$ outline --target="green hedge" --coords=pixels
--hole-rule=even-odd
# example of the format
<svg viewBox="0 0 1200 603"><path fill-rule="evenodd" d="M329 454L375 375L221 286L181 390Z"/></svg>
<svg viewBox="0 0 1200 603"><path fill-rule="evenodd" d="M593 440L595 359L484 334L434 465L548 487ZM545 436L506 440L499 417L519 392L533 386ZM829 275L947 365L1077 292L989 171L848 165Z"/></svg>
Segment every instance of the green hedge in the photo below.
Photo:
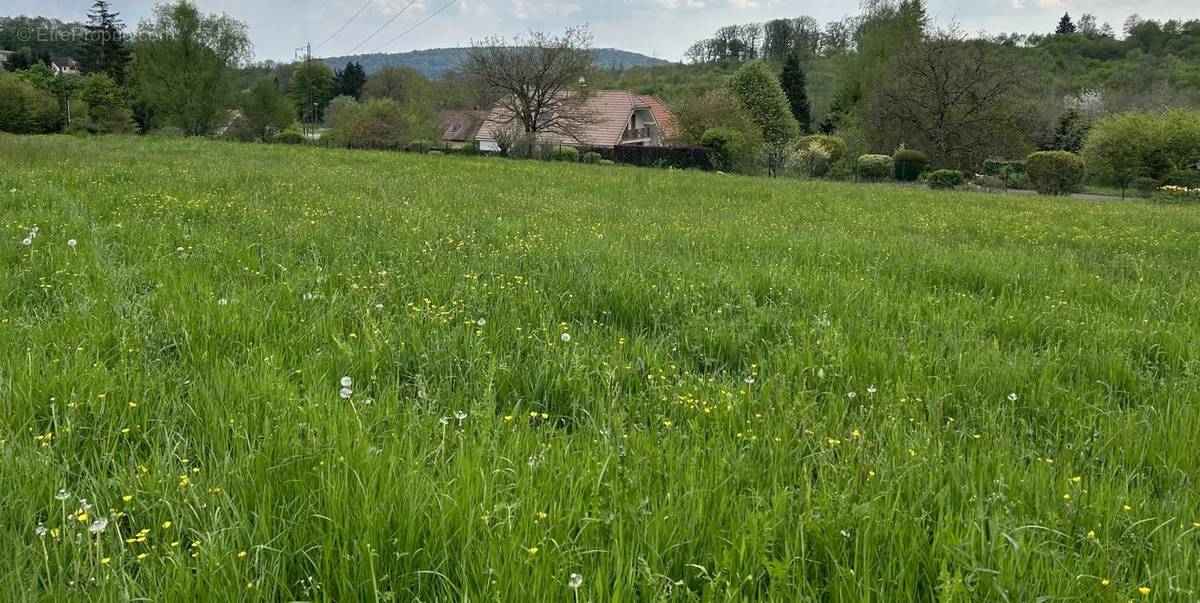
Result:
<svg viewBox="0 0 1200 603"><path fill-rule="evenodd" d="M1031 154L1026 161L1028 175L1036 191L1042 194L1053 195L1066 195L1081 192L1086 174L1084 161L1079 155L1065 151L1044 151Z"/></svg>
<svg viewBox="0 0 1200 603"><path fill-rule="evenodd" d="M927 155L920 151L909 149L901 149L896 152L893 157L895 176L897 180L904 182L915 182L926 169L929 164L929 159Z"/></svg>
<svg viewBox="0 0 1200 603"><path fill-rule="evenodd" d="M966 183L965 175L961 171L943 169L927 173L923 176L925 181L931 189L953 189Z"/></svg>
<svg viewBox="0 0 1200 603"><path fill-rule="evenodd" d="M549 152L547 159L551 161L570 162L577 162L579 159L579 153L578 148L566 146L561 146L555 148Z"/></svg>

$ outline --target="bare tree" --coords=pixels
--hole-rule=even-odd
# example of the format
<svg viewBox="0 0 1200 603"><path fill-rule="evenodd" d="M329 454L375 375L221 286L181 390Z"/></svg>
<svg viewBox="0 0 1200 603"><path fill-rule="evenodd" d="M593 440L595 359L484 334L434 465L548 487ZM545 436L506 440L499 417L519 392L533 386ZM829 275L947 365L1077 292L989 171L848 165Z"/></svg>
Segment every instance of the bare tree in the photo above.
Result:
<svg viewBox="0 0 1200 603"><path fill-rule="evenodd" d="M553 133L577 140L579 131L590 123L591 118L584 108L588 98L585 87L579 85L591 72L595 59L591 46L591 33L585 28L568 28L561 37L537 32L508 41L494 37L475 42L467 55L464 71L475 78L499 99L492 119L502 126L517 125L527 134Z"/></svg>
<svg viewBox="0 0 1200 603"><path fill-rule="evenodd" d="M868 121L881 132L889 133L893 144L904 143L927 152L936 164L945 167L974 168L991 154L1001 154L1019 144L1010 134L1024 130L1032 113L1026 87L1032 76L1020 61L1007 52L999 52L984 41L964 39L960 33L954 30L938 32L903 55L868 115Z"/></svg>

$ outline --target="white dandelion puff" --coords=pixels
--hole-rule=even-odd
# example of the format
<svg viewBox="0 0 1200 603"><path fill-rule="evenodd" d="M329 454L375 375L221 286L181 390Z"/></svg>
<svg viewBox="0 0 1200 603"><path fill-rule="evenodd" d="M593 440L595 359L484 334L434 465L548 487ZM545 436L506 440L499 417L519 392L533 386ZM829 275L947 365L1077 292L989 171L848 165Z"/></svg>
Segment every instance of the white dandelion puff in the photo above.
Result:
<svg viewBox="0 0 1200 603"><path fill-rule="evenodd" d="M571 340L571 335L568 333L564 332L561 336L561 341L564 343L569 343Z"/></svg>
<svg viewBox="0 0 1200 603"><path fill-rule="evenodd" d="M353 384L353 379L349 376L343 376L340 380L340 385L343 387L351 387Z"/></svg>
<svg viewBox="0 0 1200 603"><path fill-rule="evenodd" d="M873 395L878 391L875 385L873 384L867 387L867 393Z"/></svg>
<svg viewBox="0 0 1200 603"><path fill-rule="evenodd" d="M339 391L339 395L341 399L346 400L351 398L353 394L353 390L348 387L342 387Z"/></svg>
<svg viewBox="0 0 1200 603"><path fill-rule="evenodd" d="M476 324L480 327L481 327L485 326L487 322L484 318L479 318Z"/></svg>
<svg viewBox="0 0 1200 603"><path fill-rule="evenodd" d="M577 590L582 586L583 579L582 576L576 573L571 573L569 577L568 583L570 588Z"/></svg>
<svg viewBox="0 0 1200 603"><path fill-rule="evenodd" d="M1010 402L1014 402L1018 400L1018 395L1015 393L1011 393L1008 395L1008 399Z"/></svg>
<svg viewBox="0 0 1200 603"><path fill-rule="evenodd" d="M104 517L99 517L89 526L88 531L93 534L100 534L104 532L108 526L109 520Z"/></svg>
<svg viewBox="0 0 1200 603"><path fill-rule="evenodd" d="M21 242L22 245L26 246L30 246L32 243L32 238L28 237L25 237Z"/></svg>
<svg viewBox="0 0 1200 603"><path fill-rule="evenodd" d="M48 529L44 526L42 522L39 522L35 530L36 535L43 538L48 534Z"/></svg>
<svg viewBox="0 0 1200 603"><path fill-rule="evenodd" d="M58 491L55 495L55 498L60 501L65 501L71 497L70 493L64 488Z"/></svg>
<svg viewBox="0 0 1200 603"><path fill-rule="evenodd" d="M461 422L467 418L468 414L466 411L459 410L454 413L455 418L460 422Z"/></svg>
<svg viewBox="0 0 1200 603"><path fill-rule="evenodd" d="M221 306L225 306L228 304L228 300L225 298L220 298L217 303Z"/></svg>
<svg viewBox="0 0 1200 603"><path fill-rule="evenodd" d="M73 248L77 246L77 240L72 238L67 241L67 246Z"/></svg>

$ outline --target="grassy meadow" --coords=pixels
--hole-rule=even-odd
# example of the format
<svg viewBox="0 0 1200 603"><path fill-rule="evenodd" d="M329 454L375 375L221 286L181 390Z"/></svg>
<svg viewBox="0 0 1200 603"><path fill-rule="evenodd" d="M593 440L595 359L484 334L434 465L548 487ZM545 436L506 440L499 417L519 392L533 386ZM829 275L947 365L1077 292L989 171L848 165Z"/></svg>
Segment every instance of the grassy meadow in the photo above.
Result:
<svg viewBox="0 0 1200 603"><path fill-rule="evenodd" d="M0 136L0 600L314 601L1198 601L1200 593L1200 207L1004 196L624 168L178 140Z"/></svg>

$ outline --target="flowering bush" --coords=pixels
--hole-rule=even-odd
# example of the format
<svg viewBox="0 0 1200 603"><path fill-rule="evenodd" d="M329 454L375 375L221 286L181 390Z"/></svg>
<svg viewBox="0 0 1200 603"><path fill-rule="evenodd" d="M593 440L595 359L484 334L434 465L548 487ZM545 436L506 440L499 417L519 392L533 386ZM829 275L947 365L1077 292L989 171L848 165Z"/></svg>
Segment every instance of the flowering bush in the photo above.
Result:
<svg viewBox="0 0 1200 603"><path fill-rule="evenodd" d="M887 155L868 154L859 157L857 170L859 178L866 180L887 180L891 178L893 174L893 159Z"/></svg>

